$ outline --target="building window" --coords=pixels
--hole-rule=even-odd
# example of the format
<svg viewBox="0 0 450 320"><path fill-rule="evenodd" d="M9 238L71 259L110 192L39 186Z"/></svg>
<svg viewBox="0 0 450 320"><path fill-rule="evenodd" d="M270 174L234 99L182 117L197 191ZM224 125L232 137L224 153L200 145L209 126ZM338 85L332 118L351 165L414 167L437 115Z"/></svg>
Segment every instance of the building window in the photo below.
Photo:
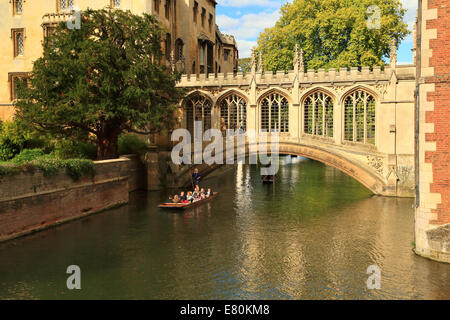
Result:
<svg viewBox="0 0 450 320"><path fill-rule="evenodd" d="M245 131L246 129L246 108L247 104L245 100L241 97L235 94L231 94L226 97L220 102L221 126L221 130L223 125L225 125L226 129L231 129L235 130L239 129Z"/></svg>
<svg viewBox="0 0 450 320"><path fill-rule="evenodd" d="M272 93L263 98L261 104L261 131L266 132L289 132L289 103L285 97L277 93Z"/></svg>
<svg viewBox="0 0 450 320"><path fill-rule="evenodd" d="M201 24L203 28L204 26L205 21L206 9L204 8L202 8L201 19Z"/></svg>
<svg viewBox="0 0 450 320"><path fill-rule="evenodd" d="M56 29L56 25L54 24L44 24L43 27L44 35L44 39L45 39L54 33Z"/></svg>
<svg viewBox="0 0 450 320"><path fill-rule="evenodd" d="M183 48L184 44L183 41L179 38L178 38L175 43L176 53L176 61L183 60Z"/></svg>
<svg viewBox="0 0 450 320"><path fill-rule="evenodd" d="M22 14L23 8L23 0L13 0L13 12L15 15L19 15Z"/></svg>
<svg viewBox="0 0 450 320"><path fill-rule="evenodd" d="M120 7L121 1L119 0L111 0L111 6L112 8L116 8Z"/></svg>
<svg viewBox="0 0 450 320"><path fill-rule="evenodd" d="M333 137L333 102L332 98L328 95L322 92L318 91L311 94L304 100L304 133L315 135L327 136L328 137Z"/></svg>
<svg viewBox="0 0 450 320"><path fill-rule="evenodd" d="M212 32L213 16L212 14L209 14L209 21L208 19L209 27L209 31Z"/></svg>
<svg viewBox="0 0 450 320"><path fill-rule="evenodd" d="M154 0L153 2L154 10L156 14L159 14L160 1L158 0Z"/></svg>
<svg viewBox="0 0 450 320"><path fill-rule="evenodd" d="M14 53L14 57L23 56L24 54L24 29L12 29L11 34L13 41Z"/></svg>
<svg viewBox="0 0 450 320"><path fill-rule="evenodd" d="M193 20L195 24L197 22L198 8L198 4L195 0L194 2L193 13Z"/></svg>
<svg viewBox="0 0 450 320"><path fill-rule="evenodd" d="M224 50L224 61L228 61L228 57L230 52L230 50Z"/></svg>
<svg viewBox="0 0 450 320"><path fill-rule="evenodd" d="M18 98L17 93L17 87L20 80L25 78L27 75L27 73L22 72L18 72L16 73L9 73L8 76L8 80L10 87L10 101L16 100Z"/></svg>
<svg viewBox="0 0 450 320"><path fill-rule="evenodd" d="M166 0L164 8L165 8L165 17L168 21L170 17L170 0Z"/></svg>
<svg viewBox="0 0 450 320"><path fill-rule="evenodd" d="M165 42L165 53L166 61L170 61L171 57L171 36L168 32L166 35Z"/></svg>
<svg viewBox="0 0 450 320"><path fill-rule="evenodd" d="M363 90L356 90L344 99L345 119L344 140L354 142L359 142L367 144L375 144L375 98L367 92Z"/></svg>
<svg viewBox="0 0 450 320"><path fill-rule="evenodd" d="M201 121L203 125L203 133L207 130L211 129L211 114L212 104L211 100L202 95L198 94L195 94L189 97L185 103L186 113L187 126L187 130L191 133L191 136L194 136L194 121Z"/></svg>
<svg viewBox="0 0 450 320"><path fill-rule="evenodd" d="M74 0L57 0L57 11L70 10L68 9L73 10L74 4Z"/></svg>

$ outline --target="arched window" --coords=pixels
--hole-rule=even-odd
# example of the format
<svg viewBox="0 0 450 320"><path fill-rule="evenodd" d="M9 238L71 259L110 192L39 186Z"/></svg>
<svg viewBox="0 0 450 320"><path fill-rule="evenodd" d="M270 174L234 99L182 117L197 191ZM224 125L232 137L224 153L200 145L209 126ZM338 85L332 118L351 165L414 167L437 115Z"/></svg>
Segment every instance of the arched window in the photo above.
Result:
<svg viewBox="0 0 450 320"><path fill-rule="evenodd" d="M316 91L308 96L304 101L304 133L315 135L320 135L329 137L333 137L333 101L331 97L325 93L320 91Z"/></svg>
<svg viewBox="0 0 450 320"><path fill-rule="evenodd" d="M289 132L289 104L287 99L283 96L277 93L271 93L262 99L260 106L261 106L261 130L267 132Z"/></svg>
<svg viewBox="0 0 450 320"><path fill-rule="evenodd" d="M375 98L369 93L363 90L356 90L349 95L344 99L345 115L345 124L344 139L348 141L365 143L368 144L375 144Z"/></svg>
<svg viewBox="0 0 450 320"><path fill-rule="evenodd" d="M186 111L187 128L193 137L194 131L194 121L201 121L203 125L203 132L211 128L211 111L212 105L211 100L200 94L195 94L188 97L185 105Z"/></svg>
<svg viewBox="0 0 450 320"><path fill-rule="evenodd" d="M184 60L183 59L184 55L183 54L183 48L184 44L182 40L183 39L178 38L175 43L176 53L175 52L176 56L175 55L176 61Z"/></svg>
<svg viewBox="0 0 450 320"><path fill-rule="evenodd" d="M247 102L241 97L235 94L231 94L226 97L220 102L221 126L223 122L227 129L231 129L235 130L239 129L246 130L246 110Z"/></svg>

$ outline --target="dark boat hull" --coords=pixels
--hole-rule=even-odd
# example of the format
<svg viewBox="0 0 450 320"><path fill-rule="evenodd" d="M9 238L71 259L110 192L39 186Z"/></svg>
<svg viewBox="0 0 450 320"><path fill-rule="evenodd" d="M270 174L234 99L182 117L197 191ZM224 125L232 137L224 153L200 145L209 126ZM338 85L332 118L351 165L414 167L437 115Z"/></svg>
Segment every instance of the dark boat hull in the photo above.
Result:
<svg viewBox="0 0 450 320"><path fill-rule="evenodd" d="M174 210L184 210L195 207L210 201L216 197L217 197L218 193L219 192L214 192L210 197L191 203L165 203L158 205L158 208Z"/></svg>
<svg viewBox="0 0 450 320"><path fill-rule="evenodd" d="M275 180L275 176L267 176L263 178L262 182L265 184L273 184Z"/></svg>

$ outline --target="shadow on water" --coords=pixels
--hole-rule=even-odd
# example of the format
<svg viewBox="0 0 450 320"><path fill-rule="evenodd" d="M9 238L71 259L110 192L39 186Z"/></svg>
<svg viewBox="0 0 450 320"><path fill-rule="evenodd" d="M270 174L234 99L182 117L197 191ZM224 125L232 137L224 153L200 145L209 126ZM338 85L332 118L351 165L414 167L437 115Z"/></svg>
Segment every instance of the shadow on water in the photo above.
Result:
<svg viewBox="0 0 450 320"><path fill-rule="evenodd" d="M132 299L307 299L386 299L425 298L450 299L450 267L415 256L411 250L414 221L413 200L373 196L367 189L343 173L314 161L289 159L281 163L275 185L262 185L258 166L226 166L206 178L201 185L220 192L219 196L211 202L180 213L161 210L155 206L167 198L169 191L133 193L128 205L0 245L0 299L38 299L115 298ZM82 290L71 291L66 288L66 267L74 264L80 266L82 275ZM378 265L382 272L382 290L367 290L367 267L371 265Z"/></svg>

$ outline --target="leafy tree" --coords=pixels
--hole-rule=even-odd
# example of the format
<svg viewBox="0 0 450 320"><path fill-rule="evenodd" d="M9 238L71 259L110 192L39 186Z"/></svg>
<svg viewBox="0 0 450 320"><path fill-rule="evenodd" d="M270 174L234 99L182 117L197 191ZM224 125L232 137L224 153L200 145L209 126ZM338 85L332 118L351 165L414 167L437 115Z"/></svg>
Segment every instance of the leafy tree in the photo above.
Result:
<svg viewBox="0 0 450 320"><path fill-rule="evenodd" d="M247 73L251 71L251 58L240 58L238 62L238 71L240 72Z"/></svg>
<svg viewBox="0 0 450 320"><path fill-rule="evenodd" d="M61 137L75 138L79 140L94 140L97 146L97 159L115 158L118 154L118 136L125 131L149 134L172 128L175 123L176 104L182 97L182 91L175 86L180 75L170 73L162 62L162 52L161 48L162 36L165 32L154 17L148 14L134 15L130 11L114 10L89 10L81 12L81 29L68 29L66 23L61 23L56 30L43 44L43 56L34 62L33 69L27 82L20 83L18 90L19 98L15 105L18 118L28 124Z"/></svg>
<svg viewBox="0 0 450 320"><path fill-rule="evenodd" d="M406 25L402 20L406 10L402 6L400 0L295 0L291 3L288 3L281 8L281 17L274 26L261 33L258 40L258 50L263 52L265 68L269 70L291 70L295 44L304 50L304 61L308 69L369 66L384 65L383 57L389 57L392 38L396 39L398 44L409 32ZM380 28L368 29L367 22L372 15L368 8L375 4L380 10Z"/></svg>

